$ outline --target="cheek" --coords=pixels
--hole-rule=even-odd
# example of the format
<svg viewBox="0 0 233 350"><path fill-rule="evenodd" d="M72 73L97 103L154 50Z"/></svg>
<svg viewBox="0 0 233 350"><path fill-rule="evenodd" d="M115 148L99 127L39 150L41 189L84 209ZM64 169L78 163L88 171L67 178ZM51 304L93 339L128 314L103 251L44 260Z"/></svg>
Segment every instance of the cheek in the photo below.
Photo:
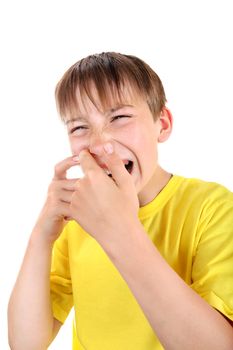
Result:
<svg viewBox="0 0 233 350"><path fill-rule="evenodd" d="M130 144L134 146L139 146L144 138L146 137L146 134L142 127L141 127L139 123L133 123L135 124L130 124L121 129L118 130L112 135L117 139L123 140Z"/></svg>
<svg viewBox="0 0 233 350"><path fill-rule="evenodd" d="M149 172L154 171L154 167L157 165L158 159L158 153L156 136L151 130L145 129L141 130L139 134L135 138L133 142L134 144L134 148L136 151L142 166L144 166Z"/></svg>
<svg viewBox="0 0 233 350"><path fill-rule="evenodd" d="M88 142L84 140L78 139L74 137L69 137L70 148L72 153L72 155L80 155L78 154L82 151L81 150L89 148L88 147Z"/></svg>
<svg viewBox="0 0 233 350"><path fill-rule="evenodd" d="M147 127L143 127L141 126L139 127L134 129L134 131L132 134L128 134L127 137L137 150L138 150L144 153L144 157L151 153L155 154L156 146L156 136L152 130Z"/></svg>

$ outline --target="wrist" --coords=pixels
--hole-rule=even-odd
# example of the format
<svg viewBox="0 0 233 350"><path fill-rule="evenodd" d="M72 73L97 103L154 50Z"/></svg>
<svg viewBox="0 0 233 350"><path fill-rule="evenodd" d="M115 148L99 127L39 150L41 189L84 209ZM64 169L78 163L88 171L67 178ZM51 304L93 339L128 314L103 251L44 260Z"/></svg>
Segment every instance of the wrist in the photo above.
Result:
<svg viewBox="0 0 233 350"><path fill-rule="evenodd" d="M29 239L29 245L33 247L39 247L39 249L51 249L53 248L54 240L51 240L45 233L44 231L37 227L36 226L33 230Z"/></svg>

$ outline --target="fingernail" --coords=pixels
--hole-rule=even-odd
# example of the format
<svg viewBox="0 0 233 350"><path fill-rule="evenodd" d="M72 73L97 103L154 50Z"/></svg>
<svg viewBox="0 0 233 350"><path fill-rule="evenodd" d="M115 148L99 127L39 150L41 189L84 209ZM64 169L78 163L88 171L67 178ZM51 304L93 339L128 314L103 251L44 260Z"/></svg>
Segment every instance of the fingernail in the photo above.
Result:
<svg viewBox="0 0 233 350"><path fill-rule="evenodd" d="M73 156L73 161L77 162L81 161L80 160L79 156L75 155L77 156Z"/></svg>
<svg viewBox="0 0 233 350"><path fill-rule="evenodd" d="M105 153L112 154L113 152L113 145L110 143L108 143L103 146L105 151L107 152Z"/></svg>

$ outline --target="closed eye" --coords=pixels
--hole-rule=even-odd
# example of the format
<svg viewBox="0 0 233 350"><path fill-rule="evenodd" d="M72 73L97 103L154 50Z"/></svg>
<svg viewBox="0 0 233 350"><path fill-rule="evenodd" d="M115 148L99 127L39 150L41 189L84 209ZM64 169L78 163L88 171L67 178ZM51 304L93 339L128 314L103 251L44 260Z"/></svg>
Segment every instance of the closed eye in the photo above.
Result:
<svg viewBox="0 0 233 350"><path fill-rule="evenodd" d="M82 125L84 126L80 125L82 126L77 126L72 128L69 132L71 134L77 131L77 132L81 131L80 132L85 129L87 129L87 126Z"/></svg>
<svg viewBox="0 0 233 350"><path fill-rule="evenodd" d="M131 118L131 116L129 115L116 115L118 116L114 116L111 120L111 122L112 122L116 120L118 120L124 118Z"/></svg>

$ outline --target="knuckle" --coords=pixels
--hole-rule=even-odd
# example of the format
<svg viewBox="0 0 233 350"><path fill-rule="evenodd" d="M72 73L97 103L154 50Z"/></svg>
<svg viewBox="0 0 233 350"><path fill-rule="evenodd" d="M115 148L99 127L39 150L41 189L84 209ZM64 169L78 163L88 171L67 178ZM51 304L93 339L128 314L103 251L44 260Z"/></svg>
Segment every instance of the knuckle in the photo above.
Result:
<svg viewBox="0 0 233 350"><path fill-rule="evenodd" d="M56 205L58 201L56 197L54 196L54 192L49 192L47 197L47 201L50 206L54 206Z"/></svg>
<svg viewBox="0 0 233 350"><path fill-rule="evenodd" d="M69 158L71 157L67 158L61 161L56 164L55 163L54 170L55 174L59 173L67 168L69 168L70 164L70 162L71 158Z"/></svg>
<svg viewBox="0 0 233 350"><path fill-rule="evenodd" d="M54 191L57 186L57 181L53 180L50 184L48 188L48 193L54 192Z"/></svg>
<svg viewBox="0 0 233 350"><path fill-rule="evenodd" d="M54 172L55 174L59 173L61 167L61 163L62 162L58 163L54 166Z"/></svg>

